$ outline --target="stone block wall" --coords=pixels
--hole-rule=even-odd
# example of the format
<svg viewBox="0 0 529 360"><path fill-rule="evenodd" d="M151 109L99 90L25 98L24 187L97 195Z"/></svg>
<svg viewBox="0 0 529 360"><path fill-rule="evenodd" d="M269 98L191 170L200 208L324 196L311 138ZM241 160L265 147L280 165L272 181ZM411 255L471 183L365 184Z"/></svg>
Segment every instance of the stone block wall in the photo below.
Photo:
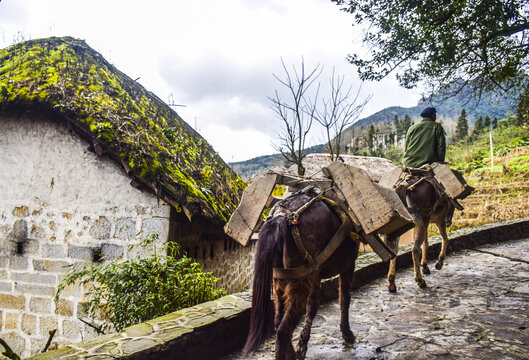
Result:
<svg viewBox="0 0 529 360"><path fill-rule="evenodd" d="M183 219L173 211L171 215L171 229L169 239L180 244L184 252L190 257L200 264L203 271L212 273L215 277L219 278L217 285L230 293L240 292L250 288L253 280L253 267L255 246L256 242L252 241L248 246L244 247L226 235L220 227L216 228L202 224L197 222L192 224Z"/></svg>
<svg viewBox="0 0 529 360"><path fill-rule="evenodd" d="M253 277L254 255L256 241L252 241L245 247L230 238L225 236L222 240L203 240L193 244L193 248L189 252L196 261L200 263L204 271L212 272L219 280L217 284L229 293L240 292L251 288Z"/></svg>
<svg viewBox="0 0 529 360"><path fill-rule="evenodd" d="M170 207L158 201L154 195L130 187L130 179L111 161L88 150L88 145L61 125L45 119L0 117L0 195L0 322L0 336L22 357L42 351L51 330L57 329L53 346L89 339L95 335L94 330L79 320L83 313L83 291L79 287L66 289L57 303L52 300L61 278L68 270L68 265L111 259L125 259L137 256L136 250L128 247L151 233L159 233L160 245L168 239Z"/></svg>

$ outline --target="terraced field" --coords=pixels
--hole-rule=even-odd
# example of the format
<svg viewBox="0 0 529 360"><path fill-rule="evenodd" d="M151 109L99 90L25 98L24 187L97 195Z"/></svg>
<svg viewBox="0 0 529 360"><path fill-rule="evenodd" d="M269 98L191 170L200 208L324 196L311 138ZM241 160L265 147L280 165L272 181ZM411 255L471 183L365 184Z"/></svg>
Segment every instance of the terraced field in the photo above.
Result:
<svg viewBox="0 0 529 360"><path fill-rule="evenodd" d="M468 183L476 188L473 194L460 202L464 207L464 211L455 211L453 224L448 231L453 231L458 229L518 218L529 217L529 146L512 149L509 153L502 157L494 159L495 165L493 170L488 163L488 168L480 169L464 175Z"/></svg>

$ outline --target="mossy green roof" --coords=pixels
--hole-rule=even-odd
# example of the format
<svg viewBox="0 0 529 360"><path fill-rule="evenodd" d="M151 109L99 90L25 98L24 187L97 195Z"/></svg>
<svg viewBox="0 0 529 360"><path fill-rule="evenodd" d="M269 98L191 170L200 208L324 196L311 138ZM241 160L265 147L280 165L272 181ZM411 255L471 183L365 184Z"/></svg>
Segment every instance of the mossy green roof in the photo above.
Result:
<svg viewBox="0 0 529 360"><path fill-rule="evenodd" d="M214 151L211 146L174 111L156 96L118 70L84 42L70 37L58 38L53 37L20 43L0 51L0 110L7 112L16 110L46 112L58 119L63 119L81 135L93 143L97 153L105 153L117 162L141 185L148 188L173 205L179 211L183 209L188 217L199 215L215 220L226 221L236 207L245 184Z"/></svg>

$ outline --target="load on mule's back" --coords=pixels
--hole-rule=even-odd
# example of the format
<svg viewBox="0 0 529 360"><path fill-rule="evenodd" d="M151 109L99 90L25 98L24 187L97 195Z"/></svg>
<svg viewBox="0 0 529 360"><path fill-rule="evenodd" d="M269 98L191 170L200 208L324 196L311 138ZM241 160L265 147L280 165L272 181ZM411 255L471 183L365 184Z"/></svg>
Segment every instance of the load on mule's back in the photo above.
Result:
<svg viewBox="0 0 529 360"><path fill-rule="evenodd" d="M403 161L405 168L397 168L383 175L380 184L395 190L409 211L415 218L417 226L414 231L414 243L412 254L416 281L419 287L426 287L426 283L421 275L430 273L427 263L428 240L427 229L430 222L435 223L438 228L443 240L441 250L435 267L439 270L443 265L448 243L446 227L450 225L454 209L463 209L456 199L462 199L469 195L473 190L458 172L452 170L444 164L446 149L445 135L442 126L436 122L436 108L426 107L421 114L424 120L410 127L406 135L406 146ZM395 280L396 260L391 260L388 275L388 288L391 293L396 291ZM385 239L388 246L397 254L399 236L388 235ZM418 265L422 266L422 273Z"/></svg>
<svg viewBox="0 0 529 360"><path fill-rule="evenodd" d="M337 162L328 166L325 172L333 179L301 179L270 172L253 182L246 190L240 205L226 226L224 231L242 243L248 243L253 233L260 230L256 251L250 328L244 354L259 347L266 338L276 330L276 359L305 358L312 322L318 308L320 280L339 274L340 278L341 329L343 338L348 342L352 342L354 337L349 325L348 314L352 277L359 241L367 241L385 261L395 256L377 236L377 232L399 233L414 225L412 219L394 192L377 185L360 169ZM276 183L286 184L289 190L303 188L301 192L282 200L272 208L266 222L262 223L261 214L263 207L272 205L271 193ZM296 351L291 343L292 333L304 313L305 320ZM271 301L271 286L273 282L274 307ZM362 206L353 206L349 201L359 202ZM373 216L365 215L376 209Z"/></svg>

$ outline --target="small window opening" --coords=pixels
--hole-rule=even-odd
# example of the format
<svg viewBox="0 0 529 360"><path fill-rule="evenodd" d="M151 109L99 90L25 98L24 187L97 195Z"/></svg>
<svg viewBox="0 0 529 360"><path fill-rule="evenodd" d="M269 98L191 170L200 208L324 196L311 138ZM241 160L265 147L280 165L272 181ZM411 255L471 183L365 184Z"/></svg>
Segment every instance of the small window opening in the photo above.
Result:
<svg viewBox="0 0 529 360"><path fill-rule="evenodd" d="M18 255L22 255L24 252L24 242L17 242L16 245L16 254Z"/></svg>
<svg viewBox="0 0 529 360"><path fill-rule="evenodd" d="M92 250L92 262L96 262L97 263L102 261L103 257L102 249L100 248L95 248L93 249Z"/></svg>

